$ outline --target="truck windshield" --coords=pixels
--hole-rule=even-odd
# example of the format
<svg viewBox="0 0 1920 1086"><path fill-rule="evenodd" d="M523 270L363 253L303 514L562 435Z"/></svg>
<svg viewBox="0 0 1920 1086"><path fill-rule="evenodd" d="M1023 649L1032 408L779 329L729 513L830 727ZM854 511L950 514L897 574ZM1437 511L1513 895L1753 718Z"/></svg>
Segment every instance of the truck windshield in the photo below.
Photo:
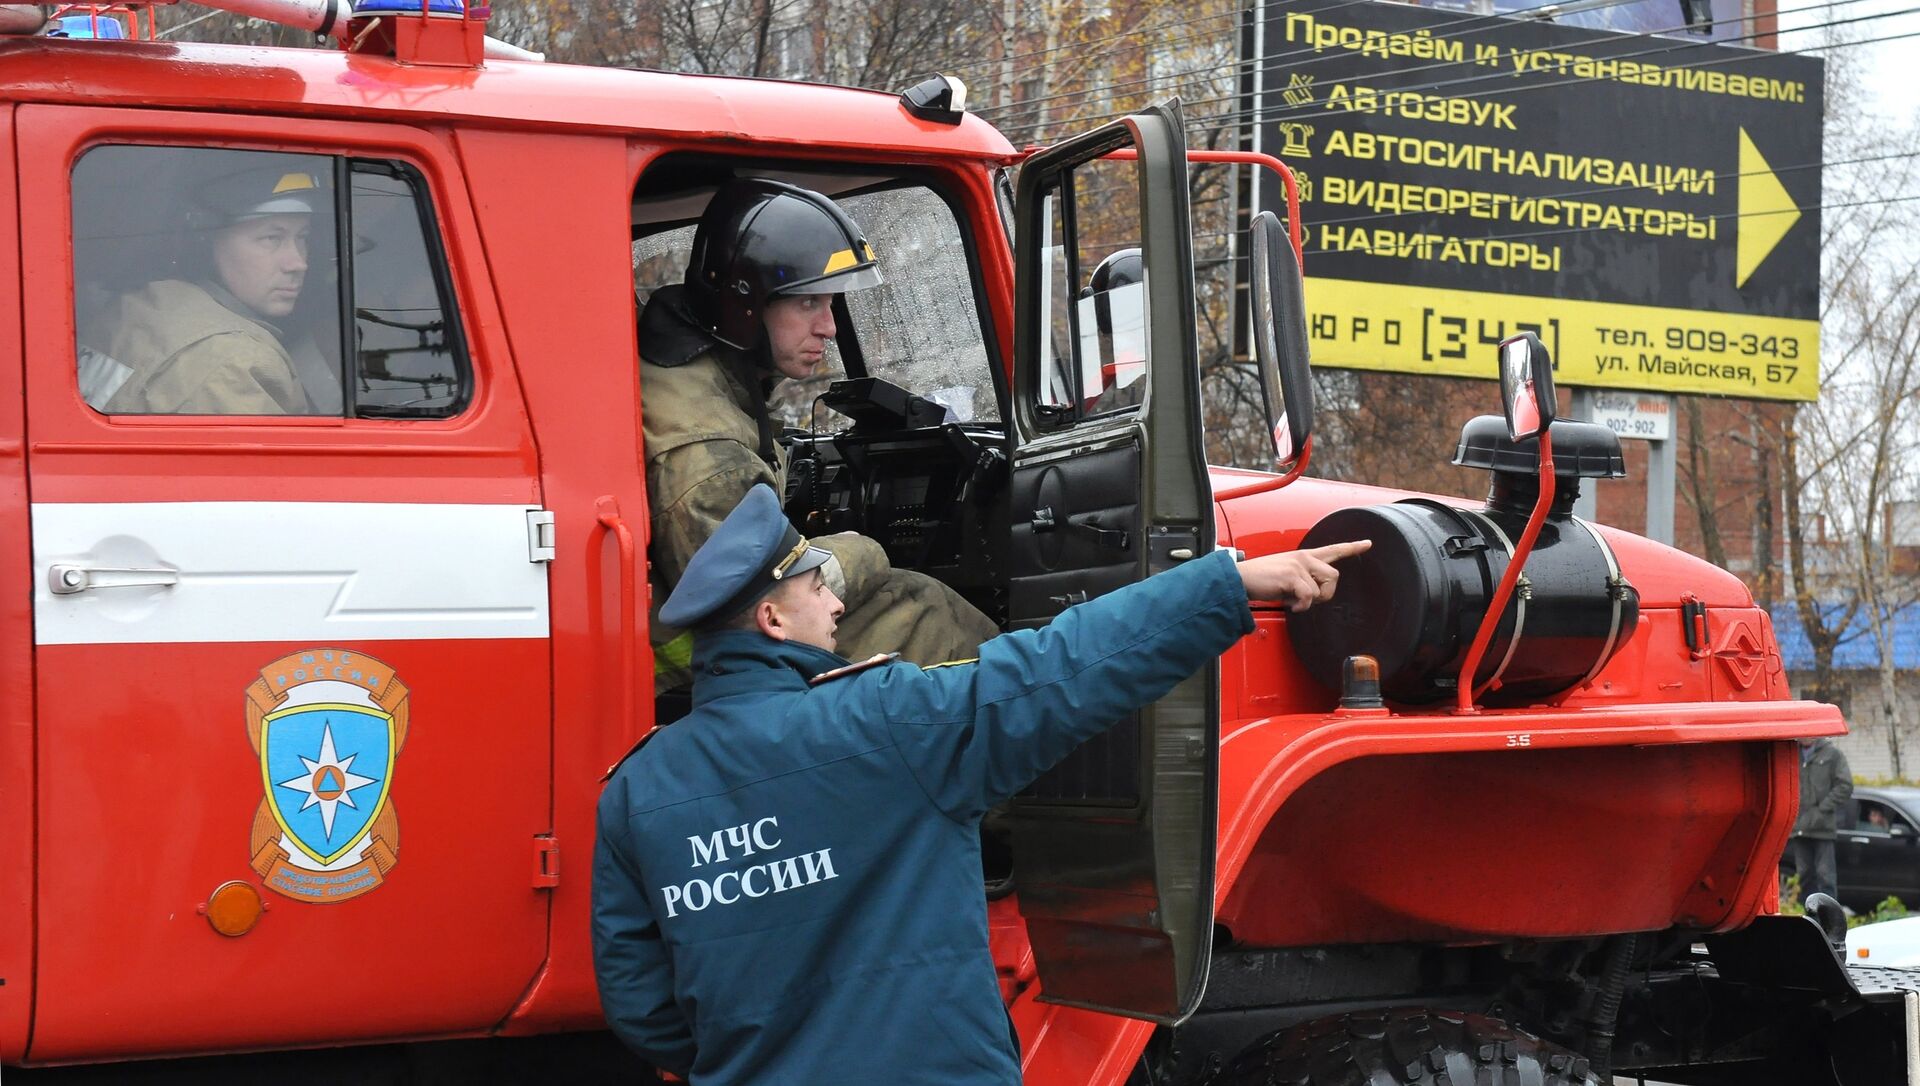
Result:
<svg viewBox="0 0 1920 1086"><path fill-rule="evenodd" d="M836 201L862 227L875 250L885 280L880 286L844 295L868 375L884 379L947 407L950 422L996 423L1001 416L974 292L974 279L959 222L945 201L927 187L909 185L836 197ZM632 244L637 294L642 305L656 288L683 281L695 227L689 224L641 237ZM787 424L813 429L839 429L849 422L813 406L831 382L848 376L838 346L830 343L818 376L780 382L772 404Z"/></svg>

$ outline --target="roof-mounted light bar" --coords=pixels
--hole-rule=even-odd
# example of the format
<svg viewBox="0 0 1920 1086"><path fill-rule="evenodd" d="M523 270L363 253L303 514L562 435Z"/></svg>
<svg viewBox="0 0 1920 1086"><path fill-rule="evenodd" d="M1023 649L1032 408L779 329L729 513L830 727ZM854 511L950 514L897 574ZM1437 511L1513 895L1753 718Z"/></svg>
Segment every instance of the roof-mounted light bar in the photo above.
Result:
<svg viewBox="0 0 1920 1086"><path fill-rule="evenodd" d="M390 18L469 19L467 0L365 0L357 7L348 0L195 0L199 5L302 30L353 45L351 38L361 31L367 21ZM8 0L0 0L0 33L32 33L39 30L45 18L37 7L24 7ZM543 61L545 56L488 36L483 39L483 57L492 60ZM485 5L477 2L471 17L483 23L486 17ZM31 27L25 17L11 18L14 12L32 13ZM120 6L111 0L103 0L99 7ZM350 25L360 19L360 30Z"/></svg>

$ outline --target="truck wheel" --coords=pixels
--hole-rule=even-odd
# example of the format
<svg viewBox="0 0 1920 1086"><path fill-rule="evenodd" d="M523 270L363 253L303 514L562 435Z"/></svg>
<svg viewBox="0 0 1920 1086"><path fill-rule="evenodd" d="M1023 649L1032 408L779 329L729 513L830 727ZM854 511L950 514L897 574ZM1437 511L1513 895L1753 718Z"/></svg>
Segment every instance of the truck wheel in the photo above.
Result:
<svg viewBox="0 0 1920 1086"><path fill-rule="evenodd" d="M1457 1012L1422 1009L1399 1009L1328 1017L1279 1031L1245 1048L1207 1086L1604 1086L1585 1058L1490 1018Z"/></svg>

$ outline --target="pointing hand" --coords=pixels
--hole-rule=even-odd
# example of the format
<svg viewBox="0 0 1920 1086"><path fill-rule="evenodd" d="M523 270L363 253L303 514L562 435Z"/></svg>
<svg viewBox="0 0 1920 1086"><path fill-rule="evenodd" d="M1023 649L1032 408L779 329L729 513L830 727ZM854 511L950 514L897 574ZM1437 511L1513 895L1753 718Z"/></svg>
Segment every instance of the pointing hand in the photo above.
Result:
<svg viewBox="0 0 1920 1086"><path fill-rule="evenodd" d="M1290 611L1305 611L1314 604L1330 601L1334 596L1339 574L1333 563L1363 553L1371 547L1371 540L1359 540L1249 559L1237 565L1250 600L1270 600L1285 603Z"/></svg>

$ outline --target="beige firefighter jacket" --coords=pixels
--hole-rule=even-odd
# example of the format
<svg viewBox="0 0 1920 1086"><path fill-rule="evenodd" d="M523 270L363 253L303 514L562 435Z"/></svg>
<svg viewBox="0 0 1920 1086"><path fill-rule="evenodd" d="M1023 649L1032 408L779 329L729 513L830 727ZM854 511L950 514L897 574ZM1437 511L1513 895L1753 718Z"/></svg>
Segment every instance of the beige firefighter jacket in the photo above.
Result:
<svg viewBox="0 0 1920 1086"><path fill-rule="evenodd" d="M312 410L288 352L273 328L230 309L199 285L180 280L160 280L116 298L104 313L81 331L83 392L94 406L108 413L261 415L306 414Z"/></svg>
<svg viewBox="0 0 1920 1086"><path fill-rule="evenodd" d="M772 464L758 456L759 432L752 411L756 390L709 351L682 365L669 367L642 362L643 429L651 534L649 550L653 611L650 629L655 646L676 646L668 655L678 658L691 651L683 632L658 622L657 610L684 572L691 557L753 486L763 482L784 496L787 458L785 449L775 443ZM890 563L878 543L851 532L815 541L835 554L831 584L849 609L890 573ZM685 659L656 660L657 674L666 662L684 668Z"/></svg>
<svg viewBox="0 0 1920 1086"><path fill-rule="evenodd" d="M760 434L752 409L761 392L709 351L675 367L642 363L643 426L651 534L649 548L652 609L650 632L656 655L656 692L673 689L690 683L691 637L658 622L657 611L695 553L755 483L765 483L784 495L786 452L776 442L771 463L759 456ZM894 569L879 542L849 531L813 540L837 559L826 567L829 583L847 608L839 625L837 651L852 658L896 650L912 662L928 664L973 656L980 642L999 632L989 619L942 582L913 571Z"/></svg>

